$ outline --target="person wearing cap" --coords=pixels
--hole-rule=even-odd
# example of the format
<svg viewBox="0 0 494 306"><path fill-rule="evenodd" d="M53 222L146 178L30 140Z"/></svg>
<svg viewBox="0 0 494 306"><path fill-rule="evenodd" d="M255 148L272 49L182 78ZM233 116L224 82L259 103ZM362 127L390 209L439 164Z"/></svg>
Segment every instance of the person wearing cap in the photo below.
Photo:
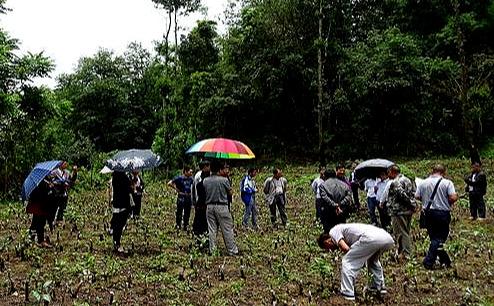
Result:
<svg viewBox="0 0 494 306"><path fill-rule="evenodd" d="M371 291L383 294L387 292L386 290L382 266L380 260L382 253L393 248L394 244L393 238L384 230L373 225L357 223L349 223L335 225L328 233L321 234L318 239L318 245L323 249L328 250L334 250L338 248L345 254L342 258L341 277L341 287L340 292L345 299L350 300L355 300L355 282L360 270L366 265L371 276L370 283L367 289Z"/></svg>

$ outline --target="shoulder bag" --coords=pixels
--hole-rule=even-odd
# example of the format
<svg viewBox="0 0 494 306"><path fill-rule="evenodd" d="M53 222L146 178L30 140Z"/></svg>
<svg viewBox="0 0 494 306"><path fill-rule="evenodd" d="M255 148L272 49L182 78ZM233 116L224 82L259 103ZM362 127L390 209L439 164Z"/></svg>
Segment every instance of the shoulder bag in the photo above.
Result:
<svg viewBox="0 0 494 306"><path fill-rule="evenodd" d="M423 229L426 228L427 228L428 223L427 216L428 211L429 211L432 204L435 196L437 192L437 190L442 179L442 177L441 177L436 184L432 194L427 204L426 208L422 210L420 215L419 222L419 227Z"/></svg>

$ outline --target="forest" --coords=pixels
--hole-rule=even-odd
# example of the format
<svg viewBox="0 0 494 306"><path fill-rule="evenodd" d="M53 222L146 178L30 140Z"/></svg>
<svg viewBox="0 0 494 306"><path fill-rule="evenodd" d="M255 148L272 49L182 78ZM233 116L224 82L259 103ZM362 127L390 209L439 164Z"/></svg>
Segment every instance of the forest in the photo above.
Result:
<svg viewBox="0 0 494 306"><path fill-rule="evenodd" d="M94 56L81 58L73 72L58 76L55 89L35 85L33 79L47 76L54 68L54 61L41 53L18 54L20 42L2 29L0 33L0 88L0 183L2 194L11 193L36 161L51 159L61 159L90 168L98 154L120 149L151 148L164 157L164 165L169 168L180 167L184 161L184 150L202 138L223 136L244 141L261 157L299 160L307 158L325 163L329 160L360 158L373 155L402 156L459 155L473 144L480 147L487 145L493 134L493 49L494 1L440 0L427 1L405 0L314 1L306 0L232 1L225 14L226 34L219 35L215 21L201 20L189 33L179 36L180 19L201 7L200 0L152 0L169 25L163 31L163 41L156 43L155 50L148 50L131 41L124 55L102 48ZM1 13L8 14L9 10L1 0Z"/></svg>

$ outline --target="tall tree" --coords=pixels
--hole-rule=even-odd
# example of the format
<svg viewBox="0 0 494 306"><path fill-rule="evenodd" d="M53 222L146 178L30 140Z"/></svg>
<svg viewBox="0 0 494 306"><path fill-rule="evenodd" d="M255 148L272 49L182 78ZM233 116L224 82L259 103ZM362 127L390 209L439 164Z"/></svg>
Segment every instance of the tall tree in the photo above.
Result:
<svg viewBox="0 0 494 306"><path fill-rule="evenodd" d="M158 52L163 56L165 60L165 64L168 64L170 57L169 37L171 29L172 23L174 21L174 49L176 49L178 45L178 30L179 32L178 17L179 15L186 16L193 12L197 11L201 6L201 0L152 0L159 8L164 9L167 16L167 27L165 32L163 41L158 45Z"/></svg>
<svg viewBox="0 0 494 306"><path fill-rule="evenodd" d="M53 62L41 53L28 53L24 55L20 54L18 40L10 37L8 33L0 28L0 166L0 188L5 191L8 186L15 185L12 191L16 191L17 184L20 180L20 176L39 159L47 156L48 148L33 145L42 135L45 122L52 114L55 106L49 96L47 89L35 87L32 80L37 77L46 77L54 67ZM5 1L0 0L0 14L9 11L4 5Z"/></svg>

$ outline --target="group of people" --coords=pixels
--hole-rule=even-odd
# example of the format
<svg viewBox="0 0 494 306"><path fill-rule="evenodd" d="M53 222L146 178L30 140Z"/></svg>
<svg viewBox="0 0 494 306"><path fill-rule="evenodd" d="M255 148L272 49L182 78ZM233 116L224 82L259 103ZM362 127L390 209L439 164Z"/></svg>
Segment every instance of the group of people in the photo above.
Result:
<svg viewBox="0 0 494 306"><path fill-rule="evenodd" d="M49 240L45 235L45 226L47 223L51 231L56 224L64 221L64 214L67 207L68 199L68 190L73 186L77 179L78 169L76 165L72 166L72 172L67 171L68 163L63 160L49 175L45 177L33 191L30 196L26 208L26 212L33 215L30 230L30 238L37 241L38 245L42 247L48 248L52 246Z"/></svg>
<svg viewBox="0 0 494 306"><path fill-rule="evenodd" d="M443 246L449 235L452 208L458 197L453 182L446 177L446 168L438 163L432 169L431 175L416 186L411 180L402 174L399 166L393 165L375 177L368 178L362 183L367 197L367 208L371 224L345 222L352 212L359 210L358 197L358 187L362 184L353 175L350 180L345 177L345 168L339 164L334 171L323 168L319 168L319 177L312 182L311 187L315 195L316 219L322 224L323 232L318 239L319 246L326 250L340 249L343 253L341 273L341 293L344 298L351 300L355 299L355 281L360 270L366 265L372 276L367 290L381 294L386 293L383 270L380 260L382 253L396 246L395 258L399 263L408 260L413 254L413 243L410 233L412 216L421 210L421 224L427 231L431 243L422 264L427 270L437 268L437 258L440 266L450 267L452 262ZM235 241L233 216L231 212L232 190L229 167L225 162L216 161L200 161L200 169L195 175L192 167L184 167L182 174L169 181L167 185L177 192L175 227L188 231L192 206L195 210L192 231L199 241L207 240L209 252L214 253L217 249L217 235L219 230L222 234L228 255L234 256L239 254L239 249ZM50 243L45 239L44 228L47 222L52 230L56 221L62 221L67 204L69 188L73 186L77 178L77 166L72 166L72 172L67 171L68 164L64 161L48 175L31 194L26 211L33 214L30 230L32 239L36 238L41 247L51 247ZM110 201L112 212L110 230L116 252L122 253L121 239L123 231L129 218L139 219L144 188L144 182L138 170L129 174L116 171L112 173ZM276 228L278 216L283 226L287 226L286 201L287 181L281 169L275 168L270 176L263 183L262 190L269 208L271 225ZM488 182L478 160L471 164L471 173L463 179L469 196L471 220L484 220L486 212L484 197ZM258 189L256 183L257 169L250 168L240 182L240 197L245 207L241 226L247 230L259 230L257 197ZM375 209L379 211L379 222L376 214ZM392 235L387 232L390 224Z"/></svg>
<svg viewBox="0 0 494 306"><path fill-rule="evenodd" d="M176 211L176 229L188 230L191 208L194 207L195 212L192 229L193 234L200 239L206 237L208 242L210 253L216 252L216 238L219 229L221 232L229 255L238 255L238 249L234 237L234 226L231 208L233 189L228 164L217 161L201 161L199 165L200 169L194 176L191 167L184 167L182 174L169 181L168 185L177 192ZM282 170L275 168L272 176L264 181L263 189L270 211L270 219L273 226L277 226L277 214L281 220L283 226L287 225L288 220L285 208L286 198L287 181L283 176ZM258 169L250 168L240 182L240 196L245 206L242 222L243 229L259 230L258 215L258 209L256 195L258 191L255 179Z"/></svg>
<svg viewBox="0 0 494 306"><path fill-rule="evenodd" d="M405 176L401 173L399 166L395 165L389 167L386 173L381 173L378 178L366 179L364 186L367 196L368 210L371 224L354 223L346 224L347 213L352 204L351 187L346 185L336 178L336 173L325 171L312 185L316 198L316 214L323 224L324 232L318 237L318 243L321 248L328 250L340 249L345 254L342 259L341 280L341 295L350 301L355 299L354 284L359 271L366 265L371 275L370 283L366 290L382 294L386 292L383 270L379 260L382 253L393 248L396 240L396 259L401 263L413 255L413 244L410 234L411 221L414 213L421 211L421 227L426 229L431 243L423 262L424 268L431 270L435 268L437 258L440 266L451 267L451 259L443 247L449 235L451 218L451 210L458 197L453 182L445 177L447 168L437 163L432 169L431 175L416 186ZM485 219L485 203L483 198L486 192L486 176L481 170L480 161L472 162L471 173L464 179L470 202L471 220ZM389 217L391 221L393 238L386 230ZM379 210L381 222L377 222L375 212L376 206ZM420 201L423 205L418 205L416 201Z"/></svg>

